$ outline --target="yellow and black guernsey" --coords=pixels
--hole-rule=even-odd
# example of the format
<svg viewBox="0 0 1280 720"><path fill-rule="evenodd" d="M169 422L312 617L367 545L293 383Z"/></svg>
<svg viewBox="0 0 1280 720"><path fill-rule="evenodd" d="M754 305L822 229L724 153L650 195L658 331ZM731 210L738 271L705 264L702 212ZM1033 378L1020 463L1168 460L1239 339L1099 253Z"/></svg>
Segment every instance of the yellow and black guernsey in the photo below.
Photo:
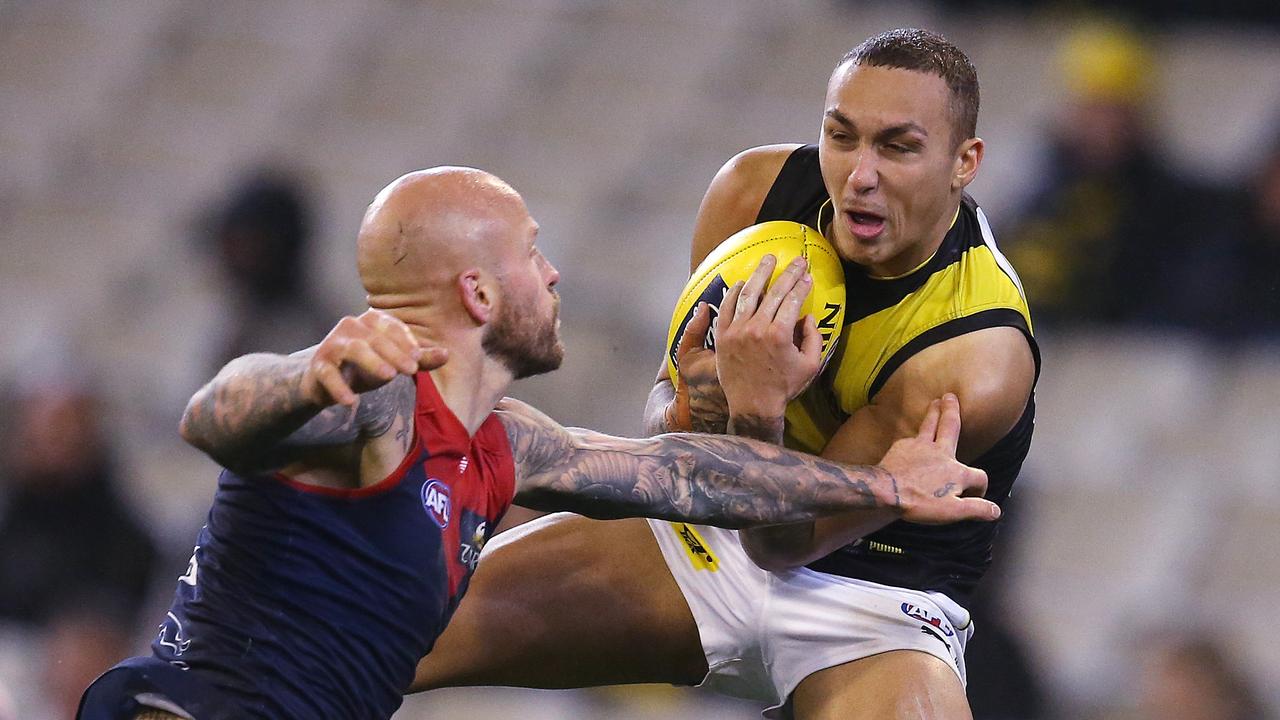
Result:
<svg viewBox="0 0 1280 720"><path fill-rule="evenodd" d="M819 455L842 422L870 402L897 368L922 349L972 331L997 326L1014 326L1024 332L1033 352L1038 376L1040 360L1025 297L1015 272L995 246L987 220L972 198L966 194L952 225L936 253L918 268L898 278L872 278L861 266L846 262L847 307L839 347L819 379L787 408L785 445ZM942 592L964 605L989 564L997 524L970 522L941 526L927 526L898 521L809 565L814 570L901 587ZM799 147L785 162L763 204L756 221L793 220L825 231L832 214L820 172L817 145ZM972 465L988 472L988 499L1003 504L1029 450L1034 420L1033 396L1013 429Z"/></svg>

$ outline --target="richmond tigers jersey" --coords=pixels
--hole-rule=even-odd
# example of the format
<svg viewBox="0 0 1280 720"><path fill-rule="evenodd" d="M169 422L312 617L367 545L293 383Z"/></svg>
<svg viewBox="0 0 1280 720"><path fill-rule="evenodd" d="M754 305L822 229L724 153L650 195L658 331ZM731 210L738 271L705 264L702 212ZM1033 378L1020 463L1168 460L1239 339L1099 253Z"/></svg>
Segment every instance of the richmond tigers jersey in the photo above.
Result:
<svg viewBox="0 0 1280 720"><path fill-rule="evenodd" d="M935 255L907 275L889 279L871 278L861 266L845 262L847 306L839 348L819 379L787 408L785 445L817 455L849 415L868 404L896 369L916 353L932 345L975 330L999 326L1017 327L1028 337L1039 370L1039 356L1026 300L1015 272L995 246L987 220L972 198L965 195L953 224ZM809 565L810 569L902 587L944 592L963 605L990 562L996 523L968 522L942 526L927 526L898 521ZM817 145L800 147L788 157L765 200L756 221L792 220L825 230L832 212L820 172ZM1029 449L1035 408L1031 398L1015 427L972 465L988 472L989 486L986 497L999 504L1006 499Z"/></svg>

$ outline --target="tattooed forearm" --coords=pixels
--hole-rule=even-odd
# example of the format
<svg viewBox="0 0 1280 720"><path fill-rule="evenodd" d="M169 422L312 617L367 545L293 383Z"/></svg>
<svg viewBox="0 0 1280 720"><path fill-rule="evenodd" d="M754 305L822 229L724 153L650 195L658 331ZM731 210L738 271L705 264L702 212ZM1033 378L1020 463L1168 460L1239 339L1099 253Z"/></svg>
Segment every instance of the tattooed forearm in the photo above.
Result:
<svg viewBox="0 0 1280 720"><path fill-rule="evenodd" d="M728 417L727 434L746 437L777 445L783 445L785 423L783 416L767 416L752 414L739 414Z"/></svg>
<svg viewBox="0 0 1280 720"><path fill-rule="evenodd" d="M530 408L509 410L501 413L518 467L518 502L534 509L569 510L597 518L644 516L732 527L804 521L825 514L854 509L892 507L892 495L885 472L878 467L845 466L748 439L677 433L639 440L568 430Z"/></svg>
<svg viewBox="0 0 1280 720"><path fill-rule="evenodd" d="M180 425L183 438L224 465L233 466L260 453L300 427L324 408L303 392L303 378L307 363L307 358L260 354L234 359L212 380L197 392L189 402Z"/></svg>
<svg viewBox="0 0 1280 720"><path fill-rule="evenodd" d="M354 407L334 406L325 408L303 390L303 380L310 355L306 351L290 356L263 354L248 355L233 361L190 399L181 423L182 437L224 466L235 470L261 470L279 467L295 460L309 448L348 445L363 437L379 436L395 428L412 427L413 381L403 376L380 389L361 395Z"/></svg>

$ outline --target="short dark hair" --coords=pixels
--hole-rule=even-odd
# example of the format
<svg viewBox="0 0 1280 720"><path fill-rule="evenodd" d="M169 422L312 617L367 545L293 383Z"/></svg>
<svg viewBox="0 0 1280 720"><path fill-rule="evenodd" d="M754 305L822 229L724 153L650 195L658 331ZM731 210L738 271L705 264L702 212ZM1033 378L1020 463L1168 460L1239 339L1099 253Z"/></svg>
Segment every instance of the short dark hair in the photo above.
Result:
<svg viewBox="0 0 1280 720"><path fill-rule="evenodd" d="M837 67L850 63L875 67L894 68L922 72L939 76L944 80L951 94L951 110L954 145L976 136L976 126L979 107L979 85L975 68L964 52L939 34L919 28L901 28L880 33L865 40L843 56Z"/></svg>

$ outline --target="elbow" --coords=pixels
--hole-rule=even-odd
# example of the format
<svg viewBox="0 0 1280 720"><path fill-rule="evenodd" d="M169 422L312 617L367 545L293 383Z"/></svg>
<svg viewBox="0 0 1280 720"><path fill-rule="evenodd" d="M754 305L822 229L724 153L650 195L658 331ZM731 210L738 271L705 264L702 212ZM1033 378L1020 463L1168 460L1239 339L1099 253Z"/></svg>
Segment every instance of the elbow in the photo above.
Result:
<svg viewBox="0 0 1280 720"><path fill-rule="evenodd" d="M206 450L203 436L200 431L198 419L200 402L205 391L201 390L192 397L185 408L178 427L180 437L188 444L202 450Z"/></svg>
<svg viewBox="0 0 1280 720"><path fill-rule="evenodd" d="M217 444L212 435L212 419L209 415L212 411L209 400L210 389L206 386L195 393L189 401L179 422L178 431L182 440L191 446L209 455L220 462L219 458L214 456Z"/></svg>

